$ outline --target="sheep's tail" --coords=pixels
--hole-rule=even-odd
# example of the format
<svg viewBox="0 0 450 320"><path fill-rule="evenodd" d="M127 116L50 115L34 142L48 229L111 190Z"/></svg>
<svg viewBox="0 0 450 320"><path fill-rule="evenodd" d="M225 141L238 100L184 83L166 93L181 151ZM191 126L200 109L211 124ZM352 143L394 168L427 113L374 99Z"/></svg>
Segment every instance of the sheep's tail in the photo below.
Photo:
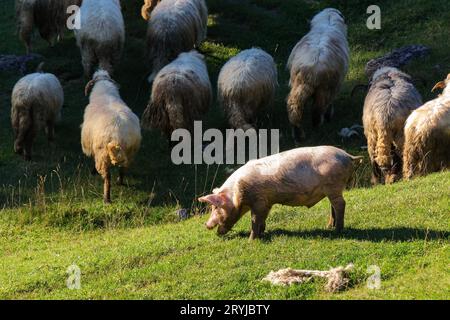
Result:
<svg viewBox="0 0 450 320"><path fill-rule="evenodd" d="M166 109L164 105L152 101L147 107L144 111L141 120L141 124L144 129L148 130L156 128L160 129L166 132L170 126L170 119Z"/></svg>
<svg viewBox="0 0 450 320"><path fill-rule="evenodd" d="M111 164L117 166L127 166L128 160L127 154L119 142L115 141L112 141L107 144L108 155L110 159Z"/></svg>
<svg viewBox="0 0 450 320"><path fill-rule="evenodd" d="M310 99L314 92L314 88L310 85L305 82L303 83L293 84L292 88L288 97L287 105L289 120L291 124L296 125L300 125L303 114L304 109L307 102Z"/></svg>

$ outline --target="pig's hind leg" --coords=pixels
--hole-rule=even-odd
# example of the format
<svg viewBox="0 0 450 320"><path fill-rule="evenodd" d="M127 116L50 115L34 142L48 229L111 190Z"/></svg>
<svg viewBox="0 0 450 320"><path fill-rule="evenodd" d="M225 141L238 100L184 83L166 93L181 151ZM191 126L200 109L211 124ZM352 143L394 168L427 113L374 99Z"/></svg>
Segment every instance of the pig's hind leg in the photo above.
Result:
<svg viewBox="0 0 450 320"><path fill-rule="evenodd" d="M328 198L332 206L328 227L334 228L338 232L342 231L342 230L344 226L344 219L345 209L346 203L341 193L340 195L328 196Z"/></svg>

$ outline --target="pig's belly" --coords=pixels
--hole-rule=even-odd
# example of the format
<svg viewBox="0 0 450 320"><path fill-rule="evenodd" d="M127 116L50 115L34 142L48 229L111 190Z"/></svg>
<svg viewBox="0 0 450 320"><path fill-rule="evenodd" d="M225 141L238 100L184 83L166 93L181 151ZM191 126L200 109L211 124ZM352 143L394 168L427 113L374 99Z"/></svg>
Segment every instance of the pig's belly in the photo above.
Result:
<svg viewBox="0 0 450 320"><path fill-rule="evenodd" d="M279 202L279 204L291 206L305 206L309 208L313 207L313 206L319 202L326 196L322 193L316 192L318 193L302 194L298 194L287 196L286 198Z"/></svg>

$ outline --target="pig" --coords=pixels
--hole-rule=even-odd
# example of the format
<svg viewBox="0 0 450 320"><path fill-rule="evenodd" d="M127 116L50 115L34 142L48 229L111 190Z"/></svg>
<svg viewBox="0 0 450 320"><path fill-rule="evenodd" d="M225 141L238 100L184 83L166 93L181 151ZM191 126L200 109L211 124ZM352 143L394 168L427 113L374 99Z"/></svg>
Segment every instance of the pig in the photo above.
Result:
<svg viewBox="0 0 450 320"><path fill-rule="evenodd" d="M250 240L260 238L264 233L266 225L266 219L273 205L278 204L293 206L305 206L310 208L327 196L331 204L331 212L328 227L340 232L344 226L345 201L343 197L343 191L350 180L355 169L362 161L362 157L355 157L338 148L330 146L312 147L298 148L248 162L232 174L220 188L213 189L213 193L199 198L199 202L206 203L211 206L212 210L210 217L206 224L207 229L211 230L218 226L217 233L223 235L230 231L237 222L247 211L251 211L251 227Z"/></svg>

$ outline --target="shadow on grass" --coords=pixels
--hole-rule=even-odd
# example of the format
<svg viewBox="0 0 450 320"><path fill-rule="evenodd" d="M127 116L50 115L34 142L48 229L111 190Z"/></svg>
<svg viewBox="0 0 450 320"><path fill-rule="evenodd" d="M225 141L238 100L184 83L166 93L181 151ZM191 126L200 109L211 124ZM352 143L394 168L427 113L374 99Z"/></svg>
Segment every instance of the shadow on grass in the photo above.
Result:
<svg viewBox="0 0 450 320"><path fill-rule="evenodd" d="M312 238L345 239L351 239L376 242L389 241L399 242L411 240L429 240L448 239L450 235L449 231L439 230L433 230L418 228L398 227L396 228L382 228L362 229L346 228L342 233L338 234L331 230L319 229L296 231L280 229L270 229L266 231L261 239L262 242L270 242L275 238L281 236L305 238L305 239ZM228 236L229 239L236 238L249 238L250 232L241 231Z"/></svg>

